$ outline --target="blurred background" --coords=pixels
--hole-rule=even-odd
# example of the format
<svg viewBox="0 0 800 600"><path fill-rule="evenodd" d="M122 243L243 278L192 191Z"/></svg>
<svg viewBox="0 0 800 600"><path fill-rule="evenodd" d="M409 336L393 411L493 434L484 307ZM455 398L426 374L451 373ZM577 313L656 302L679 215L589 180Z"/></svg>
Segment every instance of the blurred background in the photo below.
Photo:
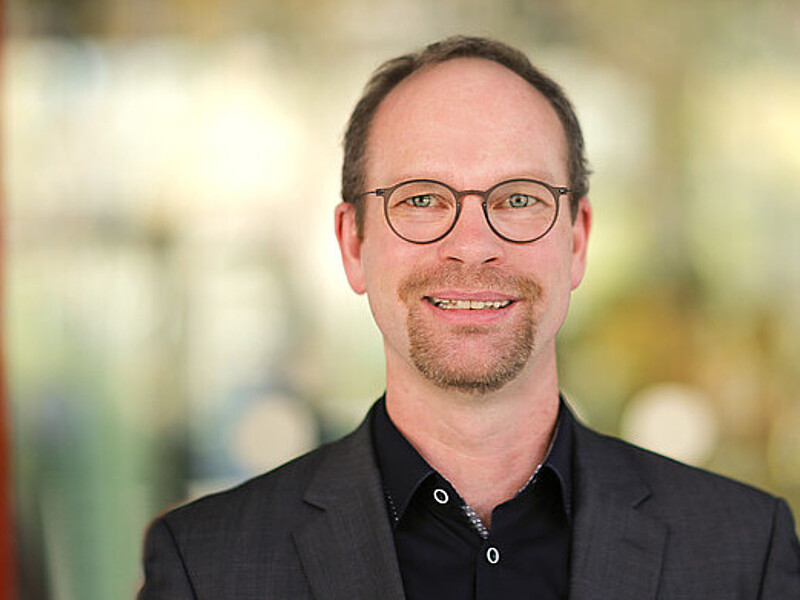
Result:
<svg viewBox="0 0 800 600"><path fill-rule="evenodd" d="M6 0L0 95L2 106L3 345L12 454L19 595L26 600L104 600L133 597L139 581L141 533L152 516L189 497L238 482L351 429L383 389L382 346L364 299L352 294L342 273L333 232L344 124L370 72L385 59L453 33L486 34L516 45L565 86L584 124L593 176L591 194L595 215L588 276L576 295L561 340L562 387L580 415L597 428L783 495L800 512L800 8L796 1L588 0Z"/></svg>

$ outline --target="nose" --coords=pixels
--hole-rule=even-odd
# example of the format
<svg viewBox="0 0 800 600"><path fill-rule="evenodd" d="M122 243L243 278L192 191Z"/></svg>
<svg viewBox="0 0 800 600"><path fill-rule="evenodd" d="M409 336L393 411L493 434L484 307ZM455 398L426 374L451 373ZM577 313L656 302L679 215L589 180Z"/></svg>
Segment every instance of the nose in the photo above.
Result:
<svg viewBox="0 0 800 600"><path fill-rule="evenodd" d="M439 247L440 254L443 259L457 261L466 264L478 264L499 261L503 255L503 241L491 230L483 212L482 204L483 198L477 195L471 195L462 197L462 205L460 214L454 227L446 237L441 240Z"/></svg>

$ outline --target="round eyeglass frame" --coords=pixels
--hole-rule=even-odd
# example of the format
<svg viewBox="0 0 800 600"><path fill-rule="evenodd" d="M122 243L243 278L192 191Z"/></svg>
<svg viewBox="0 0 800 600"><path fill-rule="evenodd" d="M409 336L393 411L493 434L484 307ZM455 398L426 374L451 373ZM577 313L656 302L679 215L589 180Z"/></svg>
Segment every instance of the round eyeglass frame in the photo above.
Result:
<svg viewBox="0 0 800 600"><path fill-rule="evenodd" d="M570 193L569 187L555 186L542 181L530 178L513 178L498 183L485 190L457 190L451 186L438 180L428 179L418 179L406 180L389 187L375 189L363 192L357 196L358 198L372 194L384 198L384 215L389 228L399 237L408 242L421 245L434 243L446 237L454 228L458 221L462 208L462 199L467 196L479 196L482 200L481 204L486 221L493 233L502 239L511 243L520 244L532 243L546 236L553 228L558 218L560 211L560 197ZM399 187L414 183L431 183L443 186L451 192L456 202L456 210L451 223L443 233L429 240L420 241L409 238L401 234L394 226L389 216L389 198ZM542 234L529 239L521 240L510 238L500 232L490 220L488 205L488 197L493 191L502 186L516 182L527 182L540 185L549 191L555 200L555 209L552 221Z"/></svg>

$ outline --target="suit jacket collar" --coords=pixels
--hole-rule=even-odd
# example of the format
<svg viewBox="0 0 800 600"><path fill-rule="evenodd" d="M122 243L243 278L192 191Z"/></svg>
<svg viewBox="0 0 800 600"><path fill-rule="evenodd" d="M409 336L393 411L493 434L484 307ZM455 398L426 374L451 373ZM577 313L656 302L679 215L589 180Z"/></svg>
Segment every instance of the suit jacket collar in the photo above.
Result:
<svg viewBox="0 0 800 600"><path fill-rule="evenodd" d="M600 598L614 598L618 600L648 600L656 597L668 526L643 511L652 492L638 470L623 442L602 436L576 423L574 471L575 483L575 518L572 543L570 599L585 600Z"/></svg>
<svg viewBox="0 0 800 600"><path fill-rule="evenodd" d="M649 600L656 596L667 532L666 525L643 512L651 492L623 443L600 435L586 428L576 420L574 430L573 503L574 515L571 557L570 598L576 600L611 598L618 600ZM328 448L304 496L305 502L317 509L302 529L295 532L294 539L315 598L326 600L345 597L355 599L380 598L402 600L404 595L380 478L374 455L368 417L355 432Z"/></svg>
<svg viewBox="0 0 800 600"><path fill-rule="evenodd" d="M341 598L403 600L402 582L395 553L394 544L371 440L369 417L357 430L342 440L330 446L306 491L303 501L318 509L301 530L295 531L294 540L315 598L321 600Z"/></svg>

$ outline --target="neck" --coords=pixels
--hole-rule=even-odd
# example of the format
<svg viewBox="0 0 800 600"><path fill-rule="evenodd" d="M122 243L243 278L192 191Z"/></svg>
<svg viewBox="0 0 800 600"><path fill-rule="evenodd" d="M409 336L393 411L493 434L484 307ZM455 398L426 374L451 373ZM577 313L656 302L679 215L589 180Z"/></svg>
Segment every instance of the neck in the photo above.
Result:
<svg viewBox="0 0 800 600"><path fill-rule="evenodd" d="M532 475L544 458L554 430L558 411L558 391L557 380L554 368L541 377L512 382L497 392L480 396L438 389L425 381L412 385L399 385L397 378L387 377L387 410L392 421L428 463L450 482L464 499L479 515L485 524L489 525L494 507L513 497Z"/></svg>

